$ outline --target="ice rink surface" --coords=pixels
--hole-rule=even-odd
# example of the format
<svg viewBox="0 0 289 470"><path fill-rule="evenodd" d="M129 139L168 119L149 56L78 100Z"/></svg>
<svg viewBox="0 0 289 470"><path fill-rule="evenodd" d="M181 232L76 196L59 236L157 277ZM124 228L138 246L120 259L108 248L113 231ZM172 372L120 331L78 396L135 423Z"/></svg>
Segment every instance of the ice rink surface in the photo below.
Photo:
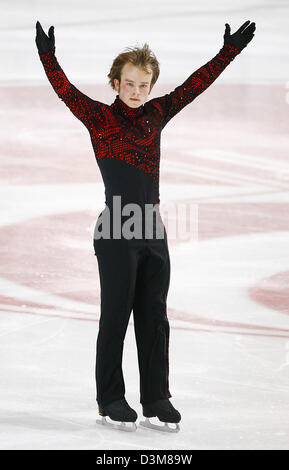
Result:
<svg viewBox="0 0 289 470"><path fill-rule="evenodd" d="M0 221L1 270L0 279L0 449L289 449L289 191L289 162L288 1L165 1L130 2L68 1L35 2L2 2L0 94L0 150L1 154ZM193 72L216 55L222 46L225 23L230 23L232 32L248 19L256 22L256 34L252 41L211 86L170 121L162 133L160 184L161 207L176 201L194 206L198 223L197 237L187 240L170 237L170 220L166 220L171 262L171 279L168 300L168 316L171 328L169 356L171 402L182 413L181 432L171 435L140 428L134 434L98 427L94 376L95 348L99 316L99 276L92 243L94 224L104 205L104 188L87 131L55 94L45 75L35 44L35 24L38 19L47 33L51 25L55 26L56 56L70 82L93 99L111 104L116 96L108 85L107 76L114 57L126 47L148 43L160 62L161 73L149 99L169 93ZM123 363L127 400L142 419L139 397L139 376L132 316L125 340Z"/></svg>

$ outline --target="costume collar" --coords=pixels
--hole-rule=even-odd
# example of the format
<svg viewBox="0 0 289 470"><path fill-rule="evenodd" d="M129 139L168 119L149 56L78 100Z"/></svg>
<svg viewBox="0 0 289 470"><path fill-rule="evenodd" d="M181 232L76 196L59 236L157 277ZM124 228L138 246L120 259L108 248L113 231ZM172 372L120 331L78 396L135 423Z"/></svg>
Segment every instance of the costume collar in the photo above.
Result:
<svg viewBox="0 0 289 470"><path fill-rule="evenodd" d="M129 118L134 119L142 115L144 109L144 105L142 105L136 108L133 108L129 106L125 103L119 98L119 95L117 95L114 102L113 102L112 106L116 111L117 112L125 117Z"/></svg>

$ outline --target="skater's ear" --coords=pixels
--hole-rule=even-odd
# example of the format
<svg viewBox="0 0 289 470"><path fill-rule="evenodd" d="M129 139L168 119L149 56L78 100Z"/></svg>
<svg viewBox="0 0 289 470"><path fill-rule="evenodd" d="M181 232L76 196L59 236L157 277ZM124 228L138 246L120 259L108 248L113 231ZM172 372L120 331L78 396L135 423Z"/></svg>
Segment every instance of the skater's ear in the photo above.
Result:
<svg viewBox="0 0 289 470"><path fill-rule="evenodd" d="M116 91L119 92L120 87L120 83L118 79L115 78L114 81L114 86Z"/></svg>

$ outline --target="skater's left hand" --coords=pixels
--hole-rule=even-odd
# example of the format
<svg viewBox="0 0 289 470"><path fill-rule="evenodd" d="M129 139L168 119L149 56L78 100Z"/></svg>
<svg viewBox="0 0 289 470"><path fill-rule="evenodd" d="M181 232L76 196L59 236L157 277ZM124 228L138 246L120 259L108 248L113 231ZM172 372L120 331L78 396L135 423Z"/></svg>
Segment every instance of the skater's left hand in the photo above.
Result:
<svg viewBox="0 0 289 470"><path fill-rule="evenodd" d="M230 44L237 48L240 51L246 47L247 45L252 39L254 35L254 32L256 28L255 22L251 22L251 24L250 25L250 20L247 20L234 34L230 34L230 26L226 22L225 27L224 40L224 44Z"/></svg>

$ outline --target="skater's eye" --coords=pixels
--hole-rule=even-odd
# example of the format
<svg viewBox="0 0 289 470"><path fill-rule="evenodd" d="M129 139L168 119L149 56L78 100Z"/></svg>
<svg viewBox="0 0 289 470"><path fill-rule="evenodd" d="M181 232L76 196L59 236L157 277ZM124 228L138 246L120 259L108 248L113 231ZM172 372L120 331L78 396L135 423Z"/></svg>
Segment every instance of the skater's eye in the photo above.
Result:
<svg viewBox="0 0 289 470"><path fill-rule="evenodd" d="M147 87L147 85L146 85L142 85L140 86ZM132 85L132 83L128 83L128 85Z"/></svg>

